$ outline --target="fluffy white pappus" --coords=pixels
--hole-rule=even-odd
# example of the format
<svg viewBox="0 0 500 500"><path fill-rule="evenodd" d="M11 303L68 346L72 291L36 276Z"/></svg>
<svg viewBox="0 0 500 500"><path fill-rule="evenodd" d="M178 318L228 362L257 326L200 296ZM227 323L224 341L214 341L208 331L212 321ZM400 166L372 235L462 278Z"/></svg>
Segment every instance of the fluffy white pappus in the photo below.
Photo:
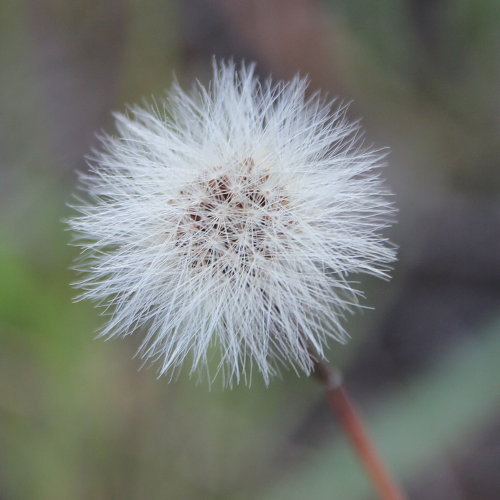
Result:
<svg viewBox="0 0 500 500"><path fill-rule="evenodd" d="M254 371L259 371L267 384L283 365L309 374L314 366L311 352L322 358L329 337L344 343L347 337L341 320L358 302L360 294L349 277L360 272L387 278L388 265L395 259L394 247L380 234L390 221L393 210L389 194L378 177L383 153L363 147L358 124L347 121L344 107L336 108L317 93L307 96L307 80L296 76L291 82L258 82L253 66L222 64L214 67L213 79L208 89L199 83L188 93L175 84L164 99L148 107L134 107L126 114L115 114L118 135L102 137L103 148L90 160L90 173L81 176L87 195L75 208L80 213L69 221L83 252L78 267L84 276L77 284L83 291L80 297L96 300L110 317L101 334L110 337L142 332L144 338L139 352L144 359L161 362L160 374L176 374L182 363L190 363L192 373L211 370L209 379L220 372L226 385L250 382Z"/></svg>

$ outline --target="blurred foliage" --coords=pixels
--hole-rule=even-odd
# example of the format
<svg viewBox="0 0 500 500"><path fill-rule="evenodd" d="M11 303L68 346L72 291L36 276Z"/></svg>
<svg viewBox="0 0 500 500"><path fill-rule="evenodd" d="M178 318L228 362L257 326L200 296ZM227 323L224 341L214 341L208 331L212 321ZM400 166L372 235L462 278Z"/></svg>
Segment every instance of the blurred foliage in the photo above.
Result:
<svg viewBox="0 0 500 500"><path fill-rule="evenodd" d="M177 383L156 379L154 369L138 371L142 362L132 358L137 340L93 341L100 319L90 304L73 302L71 263L76 254L62 221L70 212L66 205L75 187L75 170L85 169L84 156L95 144L95 132L110 127L112 110L163 90L176 70L180 78L197 70L205 77L213 51L266 59L249 38L239 40L240 29L225 1L166 2L159 0L65 1L57 0L4 0L0 6L0 344L0 498L7 500L131 499L368 498L370 493L362 472L328 415L315 381L286 374L267 388L257 381L251 389L221 390L217 382L210 391L182 374ZM474 215L478 196L485 200L487 213L496 211L499 191L499 1L332 1L302 3L312 9L326 8L315 18L328 20L337 59L320 61L335 77L345 99L356 97L354 112L365 116L370 138L393 148L387 175L398 196L401 224L392 233L401 246L401 260L391 284L366 281L368 303L377 307L349 320L353 341L348 347L332 346L332 360L349 371L376 439L398 475L417 493L413 498L498 498L496 488L460 490L460 495L417 489L430 468L445 464L449 453L459 462L473 446L477 436L498 414L498 332L497 271L498 259L488 226L478 239L456 238L471 245L464 265L491 263L463 284L466 304L476 304L468 294L485 282L486 295L477 300L492 307L474 307L474 320L465 328L457 314L437 317L432 325L433 344L423 344L424 355L434 360L378 382L379 368L398 361L381 326L415 287L412 277L425 275L424 236L440 208L452 207L451 198L465 199L466 213ZM448 267L423 283L423 294L435 302L440 277L454 278ZM422 322L409 298L400 334ZM430 248L437 251L452 233L440 226ZM263 3L252 2L270 23L275 22ZM446 344L442 357L432 357L435 345ZM293 46L279 47L279 39L272 52L299 50ZM467 229L463 217L449 216ZM289 10L298 2L288 2L282 7ZM472 227L482 223L471 215ZM495 472L500 461L488 465ZM361 369L355 362L368 359Z"/></svg>
<svg viewBox="0 0 500 500"><path fill-rule="evenodd" d="M491 426L498 411L500 368L498 361L500 354L500 320L483 327L484 335L481 342L475 340L464 343L421 376L405 385L404 391L380 401L366 420L376 442L382 444L381 449L400 477L410 477L426 463L439 462L443 450L458 452L463 444L472 442L485 426ZM299 473L287 475L280 485L274 485L264 498L274 499L304 499L312 491L316 492L314 498L318 500L332 498L332 492L339 498L369 498L371 486L361 472L352 473L356 465L353 461L352 451L343 436L326 449L322 450Z"/></svg>

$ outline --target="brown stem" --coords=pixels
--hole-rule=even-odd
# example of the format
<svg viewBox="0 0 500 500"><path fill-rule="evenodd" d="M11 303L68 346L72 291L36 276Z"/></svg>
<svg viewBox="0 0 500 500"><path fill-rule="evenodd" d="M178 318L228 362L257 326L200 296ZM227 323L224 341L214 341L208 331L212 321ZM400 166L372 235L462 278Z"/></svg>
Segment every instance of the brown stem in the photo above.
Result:
<svg viewBox="0 0 500 500"><path fill-rule="evenodd" d="M332 411L337 418L372 480L381 500L405 500L406 497L395 482L376 450L369 436L361 419L350 401L346 391L342 385L340 373L336 371L326 362L315 357L315 373L325 385L327 398Z"/></svg>

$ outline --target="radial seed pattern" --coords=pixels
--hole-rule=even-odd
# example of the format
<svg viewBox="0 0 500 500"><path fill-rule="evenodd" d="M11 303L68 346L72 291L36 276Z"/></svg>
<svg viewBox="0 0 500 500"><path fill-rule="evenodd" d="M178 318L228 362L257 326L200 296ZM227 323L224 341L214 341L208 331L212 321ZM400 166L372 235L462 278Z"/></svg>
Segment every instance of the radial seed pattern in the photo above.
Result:
<svg viewBox="0 0 500 500"><path fill-rule="evenodd" d="M360 272L387 278L387 265L394 260L394 250L380 234L393 210L378 174L381 155L362 146L357 125L347 122L344 109L335 109L316 95L306 98L307 81L297 78L288 83L259 83L250 68L227 64L216 68L210 88L199 85L189 94L174 85L165 101L149 109L133 108L130 115L116 115L118 136L103 138L103 151L95 155L89 174L82 177L90 198L75 208L81 213L70 221L82 248L82 297L97 300L111 317L101 331L105 337L143 332L141 354L145 359L161 361L160 373L175 374L188 359L192 371L210 371L210 377L221 372L226 383L250 382L255 366L267 383L282 365L309 373L313 365L309 349L323 356L327 338L343 341L348 337L342 325L343 316L357 304L359 294L349 277Z"/></svg>
<svg viewBox="0 0 500 500"><path fill-rule="evenodd" d="M245 158L238 167L231 170L220 169L210 180L199 180L184 188L179 194L179 198L187 202L184 218L179 225L176 235L176 244L182 257L191 262L191 267L198 270L203 270L209 267L214 275L218 273L234 277L249 272L254 276L256 271L255 256L261 256L266 259L277 258L279 249L276 244L276 240L284 237L290 225L294 223L292 214L287 208L289 200L285 189L274 186L269 182L270 174L256 169L253 158Z"/></svg>

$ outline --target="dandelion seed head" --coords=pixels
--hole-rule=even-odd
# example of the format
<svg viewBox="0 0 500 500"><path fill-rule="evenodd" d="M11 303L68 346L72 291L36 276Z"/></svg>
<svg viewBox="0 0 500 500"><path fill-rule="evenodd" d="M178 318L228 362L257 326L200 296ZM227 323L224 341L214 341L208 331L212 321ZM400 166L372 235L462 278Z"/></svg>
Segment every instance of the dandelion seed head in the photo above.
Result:
<svg viewBox="0 0 500 500"><path fill-rule="evenodd" d="M394 249L380 233L388 224L393 208L379 175L383 154L364 147L358 125L347 120L344 107L336 107L316 94L306 97L307 81L298 77L287 83L259 82L252 66L237 67L231 63L215 66L212 83L207 89L199 83L188 93L175 84L165 99L147 107L133 107L128 114L116 114L117 136L103 136L102 147L90 161L90 173L81 176L87 196L75 207L79 213L69 221L83 252L78 267L84 277L76 284L83 290L81 296L98 302L110 317L101 332L105 337L136 333L144 335L140 353L146 360L159 361L160 373L174 374L187 361L193 373L207 370L211 353L219 352L214 373L221 373L225 384L249 382L257 370L267 383L284 366L309 373L313 366L310 350L323 357L328 338L346 341L343 317L357 305L359 294L350 279L359 272L387 278L388 265L395 259Z"/></svg>

